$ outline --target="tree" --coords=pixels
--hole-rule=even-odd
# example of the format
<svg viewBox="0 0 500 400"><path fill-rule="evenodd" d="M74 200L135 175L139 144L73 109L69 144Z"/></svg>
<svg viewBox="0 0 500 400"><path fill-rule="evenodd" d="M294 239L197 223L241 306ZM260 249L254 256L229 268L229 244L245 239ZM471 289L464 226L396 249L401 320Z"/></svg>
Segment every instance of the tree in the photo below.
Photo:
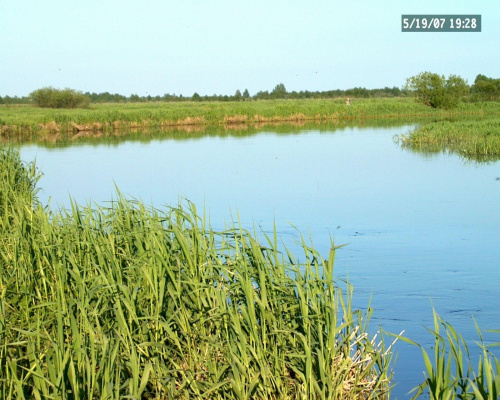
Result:
<svg viewBox="0 0 500 400"><path fill-rule="evenodd" d="M192 95L192 96L191 100L194 101L201 102L201 100L202 100L200 95L196 92Z"/></svg>
<svg viewBox="0 0 500 400"><path fill-rule="evenodd" d="M457 99L456 104L460 102L463 96L470 94L470 87L464 79L457 75L451 74L445 82L445 91L447 95L451 96L452 99Z"/></svg>
<svg viewBox="0 0 500 400"><path fill-rule="evenodd" d="M486 101L500 99L500 79L489 78L483 75L479 74L476 78L471 90L476 98Z"/></svg>
<svg viewBox="0 0 500 400"><path fill-rule="evenodd" d="M258 91L254 97L256 99L269 99L270 95L268 91Z"/></svg>
<svg viewBox="0 0 500 400"><path fill-rule="evenodd" d="M137 94L131 94L129 98L131 102L141 102L141 97Z"/></svg>
<svg viewBox="0 0 500 400"><path fill-rule="evenodd" d="M250 96L248 89L245 89L243 93L243 97L246 101L247 100L251 97Z"/></svg>
<svg viewBox="0 0 500 400"><path fill-rule="evenodd" d="M87 107L90 102L90 98L86 96L81 92L67 88L62 90L51 87L46 87L33 91L30 95L30 100L40 107L51 108L70 108Z"/></svg>
<svg viewBox="0 0 500 400"><path fill-rule="evenodd" d="M239 101L243 100L242 99L242 95L240 91L241 90L236 90L234 97L234 100Z"/></svg>
<svg viewBox="0 0 500 400"><path fill-rule="evenodd" d="M405 89L414 92L418 101L433 108L453 108L461 101L462 97L470 91L469 87L465 80L457 75L450 75L448 79L435 73L427 72L423 72L415 76L410 77L406 81Z"/></svg>
<svg viewBox="0 0 500 400"><path fill-rule="evenodd" d="M285 98L287 93L287 91L284 84L282 83L281 83L277 85L276 86L271 93L271 98Z"/></svg>

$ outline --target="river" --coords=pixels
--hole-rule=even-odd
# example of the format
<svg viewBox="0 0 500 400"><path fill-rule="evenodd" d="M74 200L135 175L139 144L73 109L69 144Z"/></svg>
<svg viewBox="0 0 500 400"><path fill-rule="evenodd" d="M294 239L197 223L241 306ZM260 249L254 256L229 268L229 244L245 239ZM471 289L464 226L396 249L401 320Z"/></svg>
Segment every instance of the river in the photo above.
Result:
<svg viewBox="0 0 500 400"><path fill-rule="evenodd" d="M415 126L406 122L384 127L359 125L327 128L309 127L280 130L266 129L246 134L223 134L150 137L146 140L94 141L61 146L30 144L20 146L21 158L26 161L34 161L44 174L39 184L41 200L53 207L69 207L69 196L82 204L90 201L102 203L116 197L116 186L124 194L160 208L188 199L209 214L212 226L216 229L238 217L244 226L271 232L275 223L279 237L293 249L300 232L313 241L314 247L327 257L331 237L337 245L347 244L336 252L335 276L350 282L354 287L354 300L357 307L365 310L370 300L374 311L371 327L397 333L406 330L404 335L426 346L432 345L432 338L424 326L432 327L432 307L471 343L478 339L473 318L481 328L487 342L500 341L499 335L485 331L500 327L500 162L478 164L447 153L427 154L403 150L393 140L394 135L406 133ZM407 392L423 380L424 367L420 349L399 341L396 346L395 383L392 398L408 399Z"/></svg>

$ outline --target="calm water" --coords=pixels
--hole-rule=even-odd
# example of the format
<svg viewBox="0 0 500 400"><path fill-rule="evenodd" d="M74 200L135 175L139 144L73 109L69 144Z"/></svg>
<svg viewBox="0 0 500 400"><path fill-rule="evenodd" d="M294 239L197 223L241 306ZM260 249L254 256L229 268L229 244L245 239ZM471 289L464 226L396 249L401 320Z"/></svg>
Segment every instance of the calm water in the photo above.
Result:
<svg viewBox="0 0 500 400"><path fill-rule="evenodd" d="M210 136L179 140L167 138L143 142L131 141L53 148L26 145L21 147L21 157L27 161L35 160L43 173L41 199L55 205L68 206L70 195L80 203L108 201L115 195L115 183L124 194L141 199L157 207L177 205L180 199L187 198L209 213L213 228L222 227L237 211L244 227L256 226L271 232L274 222L283 241L292 248L299 235L290 223L312 238L315 247L327 257L331 237L338 244L349 244L337 251L336 270L337 277L347 278L354 286L355 306L365 309L370 299L375 314L371 324L374 331L380 326L394 334L405 330L405 335L424 345L431 345L431 338L423 326L432 327L432 306L471 342L477 339L472 316L483 330L500 329L500 162L484 165L463 162L458 156L417 154L402 150L392 140L394 135L408 132L410 125L389 128L371 128L353 127L323 132L312 129L279 134L265 131L247 136ZM395 369L397 385L392 398L407 398L406 393L423 379L423 364L420 350L399 342L396 348L399 354ZM500 341L499 335L484 333L487 341Z"/></svg>

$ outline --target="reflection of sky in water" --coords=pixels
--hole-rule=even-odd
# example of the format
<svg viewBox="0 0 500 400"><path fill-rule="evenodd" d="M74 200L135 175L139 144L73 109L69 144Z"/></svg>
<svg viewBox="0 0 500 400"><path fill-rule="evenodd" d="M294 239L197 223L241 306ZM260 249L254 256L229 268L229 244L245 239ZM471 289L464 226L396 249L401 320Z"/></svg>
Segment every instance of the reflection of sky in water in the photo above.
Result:
<svg viewBox="0 0 500 400"><path fill-rule="evenodd" d="M292 247L298 235L291 222L306 236L310 234L317 249L327 257L331 236L337 244L349 243L337 252L337 276L348 277L355 287L355 304L364 309L371 295L374 311L373 329L382 324L386 330L398 333L405 328L407 335L424 344L431 339L421 325L432 326L431 298L438 312L468 338L477 339L471 315L485 329L499 329L491 321L500 321L498 301L500 291L500 180L500 163L485 165L466 164L456 156L438 155L429 157L401 150L392 140L393 135L406 132L404 128L350 128L330 134L310 131L292 135L259 134L242 138L216 137L180 141L158 140L147 143L126 142L117 146L101 145L48 150L31 145L22 147L21 155L27 162L37 157L37 165L45 173L40 183L42 201L52 196L52 203L68 205L69 193L81 204L90 199L100 202L112 199L115 183L123 193L159 207L177 204L181 197L194 201L201 213L205 205L214 227L219 228L238 212L243 224L250 229L254 225L270 232L275 221L281 238ZM394 394L399 397L422 379L422 368L415 368L414 354L421 361L420 351L400 345L397 371L402 382Z"/></svg>

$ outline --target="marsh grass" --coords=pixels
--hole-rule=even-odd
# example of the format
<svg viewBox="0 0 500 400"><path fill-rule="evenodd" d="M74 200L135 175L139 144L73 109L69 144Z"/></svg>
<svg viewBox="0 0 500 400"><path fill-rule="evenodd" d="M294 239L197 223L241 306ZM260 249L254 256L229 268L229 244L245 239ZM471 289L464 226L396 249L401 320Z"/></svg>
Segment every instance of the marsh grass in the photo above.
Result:
<svg viewBox="0 0 500 400"><path fill-rule="evenodd" d="M480 354L476 369L473 368L473 363L469 346L460 333L455 330L452 325L443 320L434 309L433 313L434 321L434 329L427 329L434 339L433 348L429 351L417 343L412 341L407 338L399 336L400 339L421 348L425 366L424 381L411 391L415 393L412 399L417 399L425 394L433 400L470 399L497 400L500 396L500 362L490 351L489 347L484 343L481 331L476 323L477 332L480 340L479 345Z"/></svg>
<svg viewBox="0 0 500 400"><path fill-rule="evenodd" d="M494 161L500 159L500 118L497 116L479 120L439 121L425 124L415 130L408 135L403 135L398 138L403 147L416 151L433 152L445 152L458 154L467 159L479 161Z"/></svg>
<svg viewBox="0 0 500 400"><path fill-rule="evenodd" d="M1 166L0 242L0 399L98 399L140 398L335 399L388 398L390 389L392 354L382 335L372 336L367 329L371 314L352 309L352 288L335 282L333 272L336 247L324 258L303 240L303 260L299 263L291 253L278 251L279 240L275 233L262 239L234 225L221 232L214 232L192 204L160 211L121 196L104 206L80 206L73 203L70 210L52 211L37 202L35 190L38 174L33 164L23 165L16 153L9 150L2 153Z"/></svg>
<svg viewBox="0 0 500 400"><path fill-rule="evenodd" d="M94 104L88 109L44 109L31 106L8 107L0 106L0 135L6 137L14 137L47 131L55 133L60 132L96 132L120 129L155 128L167 128L173 126L214 125L224 126L231 125L315 121L327 121L349 119L382 118L423 116L439 116L459 114L480 114L498 112L500 108L498 102L480 103L466 103L454 110L445 111L432 109L405 98L385 99L353 99L350 106L345 106L345 99L303 100L265 100L238 102L125 103L121 104Z"/></svg>

